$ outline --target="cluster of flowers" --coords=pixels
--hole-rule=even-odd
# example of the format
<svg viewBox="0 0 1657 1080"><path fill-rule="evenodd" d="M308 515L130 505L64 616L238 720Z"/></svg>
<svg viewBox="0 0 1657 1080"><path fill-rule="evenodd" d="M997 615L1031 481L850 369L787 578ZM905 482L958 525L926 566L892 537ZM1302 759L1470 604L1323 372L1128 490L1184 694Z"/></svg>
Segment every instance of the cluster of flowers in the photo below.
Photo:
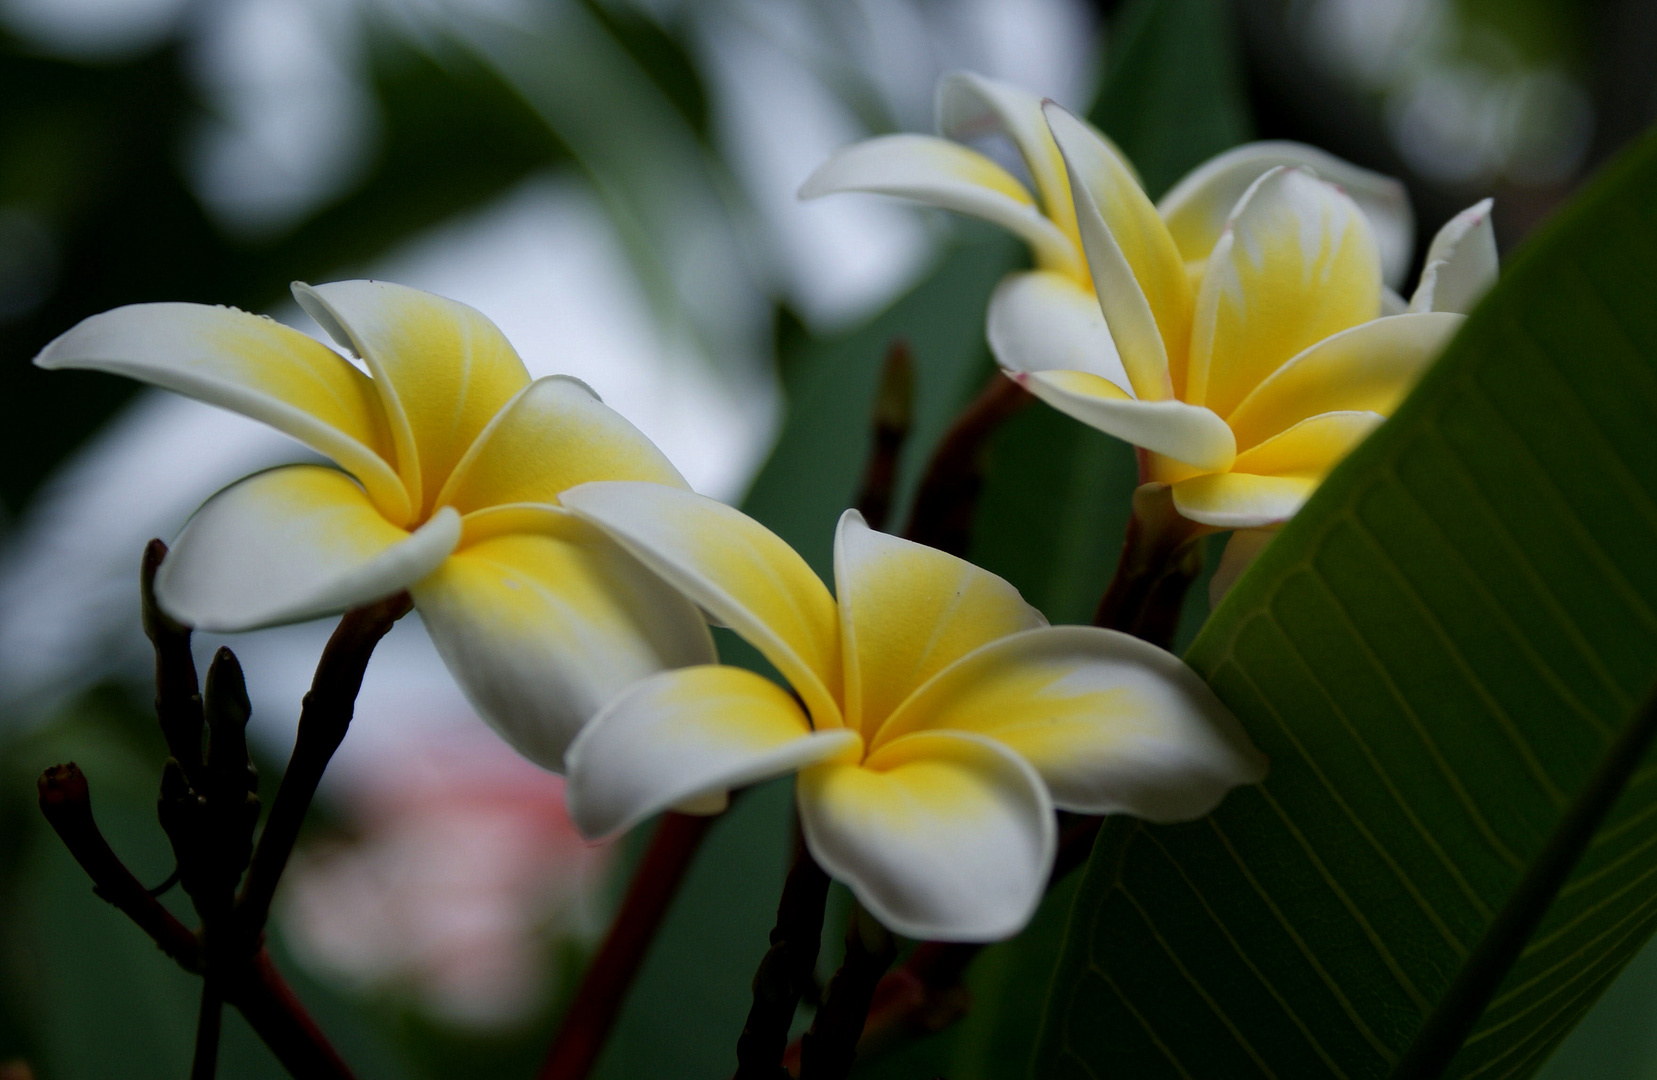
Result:
<svg viewBox="0 0 1657 1080"><path fill-rule="evenodd" d="M156 598L171 616L205 630L235 631L323 616L407 589L442 656L482 716L528 759L565 775L571 816L587 836L611 836L664 809L718 813L734 788L794 771L801 829L813 857L895 932L934 939L989 940L1017 932L1039 901L1055 851L1055 808L1175 822L1208 813L1231 787L1260 780L1266 765L1223 705L1180 659L1130 636L1094 627L1053 627L1005 581L956 557L875 531L848 510L835 535L833 594L784 541L742 513L696 494L646 437L573 378L530 379L513 348L485 317L464 305L383 282L295 285L296 299L358 364L298 331L241 311L180 303L127 306L86 320L46 347L37 364L114 371L236 411L287 433L337 465L291 465L251 476L212 497L184 527L156 578ZM1203 165L1154 206L1120 152L1082 120L1013 88L962 74L946 80L939 98L945 134L1010 136L1036 185L1035 195L992 159L949 140L900 134L854 145L823 166L801 194L861 190L906 196L1001 223L1029 242L1036 267L1002 281L988 309L988 342L1005 373L1054 407L1141 448L1144 480L1169 486L1174 507L1187 521L1257 539L1290 517L1331 467L1395 407L1496 273L1486 202L1455 218L1434 241L1420 284L1407 303L1386 285L1406 264L1411 223L1400 186L1301 145L1246 145ZM708 617L753 643L788 684L717 663Z"/></svg>

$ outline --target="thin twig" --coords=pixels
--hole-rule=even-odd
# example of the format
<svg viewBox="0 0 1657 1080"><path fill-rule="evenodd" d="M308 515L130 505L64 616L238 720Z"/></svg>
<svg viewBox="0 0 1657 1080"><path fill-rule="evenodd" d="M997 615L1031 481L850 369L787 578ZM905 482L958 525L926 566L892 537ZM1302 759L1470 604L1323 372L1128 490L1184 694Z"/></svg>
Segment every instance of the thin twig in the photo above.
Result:
<svg viewBox="0 0 1657 1080"><path fill-rule="evenodd" d="M222 1000L211 977L203 980L190 1080L213 1080L216 1070L222 1020Z"/></svg>
<svg viewBox="0 0 1657 1080"><path fill-rule="evenodd" d="M669 812L662 818L605 940L587 967L583 980L537 1075L540 1080L581 1080L591 1071L652 940L714 818Z"/></svg>
<svg viewBox="0 0 1657 1080"><path fill-rule="evenodd" d="M857 504L858 509L871 528L882 529L887 525L898 472L898 460L912 423L913 401L913 365L911 349L906 341L900 338L891 343L884 359L881 382L875 401L872 448Z"/></svg>
<svg viewBox="0 0 1657 1080"><path fill-rule="evenodd" d="M984 481L984 462L988 441L1000 425L1032 400L1032 396L1014 380L997 373L953 424L932 455L920 487L906 535L909 539L963 557L969 546L977 500Z"/></svg>
<svg viewBox="0 0 1657 1080"><path fill-rule="evenodd" d="M235 904L241 932L255 939L266 923L272 899L324 770L343 739L353 715L355 699L375 645L412 606L407 592L347 612L338 624L323 653L303 703L294 748L252 858L242 891Z"/></svg>
<svg viewBox="0 0 1657 1080"><path fill-rule="evenodd" d="M155 576L168 550L160 539L152 539L145 548L141 563L141 613L144 632L154 646L156 694L155 707L159 723L170 753L179 763L192 786L198 786L203 765L201 742L203 727L203 708L190 646L191 629L167 616L158 605L154 592Z"/></svg>
<svg viewBox="0 0 1657 1080"><path fill-rule="evenodd" d="M801 999L812 982L821 940L823 919L829 880L797 834L794 862L785 881L775 926L770 935L771 946L760 963L753 980L753 1002L737 1048L738 1067L734 1080L779 1080L784 1074L780 1063L788 1040L789 1028Z"/></svg>
<svg viewBox="0 0 1657 1080"><path fill-rule="evenodd" d="M874 918L857 905L848 928L845 961L832 979L812 1025L802 1041L800 1080L844 1080L851 1070L876 989L896 953L892 935Z"/></svg>
<svg viewBox="0 0 1657 1080"><path fill-rule="evenodd" d="M292 1076L301 1080L355 1080L352 1073L277 970L265 950L260 948L243 968L239 980L224 987L225 1000L237 1007L252 1028Z"/></svg>

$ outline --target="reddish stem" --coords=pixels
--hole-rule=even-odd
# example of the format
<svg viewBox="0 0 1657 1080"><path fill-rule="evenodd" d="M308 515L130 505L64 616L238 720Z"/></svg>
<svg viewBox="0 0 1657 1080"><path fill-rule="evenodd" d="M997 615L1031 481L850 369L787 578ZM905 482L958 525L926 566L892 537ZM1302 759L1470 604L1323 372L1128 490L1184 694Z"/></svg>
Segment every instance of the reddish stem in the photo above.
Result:
<svg viewBox="0 0 1657 1080"><path fill-rule="evenodd" d="M906 535L908 539L960 556L967 554L977 500L984 481L984 458L988 440L1002 423L1030 402L1033 396L1014 380L997 373L951 427L934 452L921 485Z"/></svg>
<svg viewBox="0 0 1657 1080"><path fill-rule="evenodd" d="M671 812L664 815L632 880L621 907L601 947L588 966L582 982L539 1071L539 1080L581 1080L589 1074L603 1047L634 978L692 860L714 819Z"/></svg>

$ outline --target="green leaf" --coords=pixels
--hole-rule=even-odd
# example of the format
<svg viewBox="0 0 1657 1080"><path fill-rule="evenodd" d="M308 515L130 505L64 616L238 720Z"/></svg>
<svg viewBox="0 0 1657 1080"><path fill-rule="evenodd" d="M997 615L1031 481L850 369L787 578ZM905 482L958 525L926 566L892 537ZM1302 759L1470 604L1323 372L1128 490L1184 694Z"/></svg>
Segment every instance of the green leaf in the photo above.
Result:
<svg viewBox="0 0 1657 1080"><path fill-rule="evenodd" d="M1617 795L1617 748L1657 672L1657 246L1657 136L1637 147L1524 251L1400 412L1336 471L1214 614L1189 656L1273 761L1266 783L1234 792L1210 818L1171 828L1117 821L1101 835L1078 898L1036 1061L1041 1077L1428 1076L1425 1032L1443 1034L1458 1009L1480 1017L1444 1076L1529 1076L1650 935L1657 915L1657 770L1647 754L1591 843L1569 843L1593 799ZM1538 861L1563 852L1581 860L1522 949L1501 944L1528 907L1550 899ZM1470 969L1510 962L1517 958L1483 1010Z"/></svg>

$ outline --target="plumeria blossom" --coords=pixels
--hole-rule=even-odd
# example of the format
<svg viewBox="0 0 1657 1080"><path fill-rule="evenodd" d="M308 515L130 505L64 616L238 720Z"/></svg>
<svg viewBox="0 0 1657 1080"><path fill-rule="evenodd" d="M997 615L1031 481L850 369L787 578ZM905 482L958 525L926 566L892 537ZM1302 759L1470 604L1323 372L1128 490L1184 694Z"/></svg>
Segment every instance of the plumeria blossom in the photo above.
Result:
<svg viewBox="0 0 1657 1080"><path fill-rule="evenodd" d="M156 576L156 598L169 615L203 630L233 632L310 619L408 590L440 653L475 707L518 750L544 767L562 769L564 749L582 723L631 682L667 667L706 663L715 653L701 613L622 549L559 505L559 492L594 479L642 480L686 489L685 481L653 444L577 380L558 376L532 381L515 351L489 319L464 304L384 282L347 281L317 286L294 285L295 298L365 369L298 330L234 309L182 303L135 304L88 318L49 344L35 360L42 368L90 368L132 377L261 420L336 463L296 464L254 474L216 494L185 524Z"/></svg>
<svg viewBox="0 0 1657 1080"><path fill-rule="evenodd" d="M1299 144L1272 142L1243 145L1200 166L1153 205L1125 157L1101 133L1049 101L974 76L955 75L940 88L940 124L946 135L1003 134L1013 139L1035 183L1037 195L984 155L945 139L897 134L850 146L828 162L801 189L805 198L848 189L900 195L996 221L1029 241L1035 266L1001 281L988 307L987 337L998 362L1011 377L1060 411L1142 448L1142 479L1169 484L1178 514L1209 529L1269 530L1292 516L1334 464L1390 414L1496 276L1496 257L1487 199L1452 220L1434 240L1419 286L1407 303L1388 288L1408 264L1412 218L1401 185Z"/></svg>
<svg viewBox="0 0 1657 1080"><path fill-rule="evenodd" d="M604 709L570 746L567 793L576 825L588 836L611 836L668 807L717 810L734 788L793 771L803 836L814 858L888 927L907 936L990 941L1021 929L1042 894L1055 850L1054 807L1094 814L1125 812L1160 822L1187 820L1209 812L1232 786L1261 780L1265 765L1232 716L1195 673L1172 655L1127 635L1090 627L1053 627L1004 580L953 556L869 529L855 510L845 512L835 537L835 596L784 541L738 511L684 490L644 483L598 482L563 493L564 505L609 535L762 652L794 692L747 670L713 664L650 676Z"/></svg>

